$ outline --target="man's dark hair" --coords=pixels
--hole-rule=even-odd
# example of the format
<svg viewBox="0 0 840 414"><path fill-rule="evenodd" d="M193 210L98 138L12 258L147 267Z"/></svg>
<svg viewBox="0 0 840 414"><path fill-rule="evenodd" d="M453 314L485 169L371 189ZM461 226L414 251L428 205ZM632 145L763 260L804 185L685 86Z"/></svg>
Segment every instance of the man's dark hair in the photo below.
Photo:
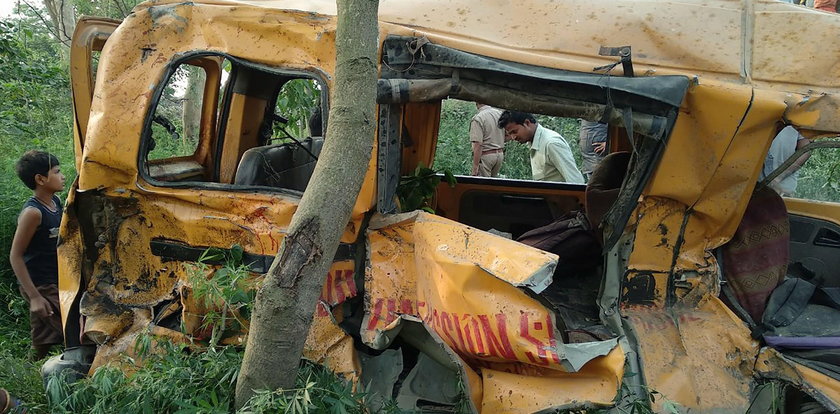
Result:
<svg viewBox="0 0 840 414"><path fill-rule="evenodd" d="M323 136L322 125L322 113L321 106L319 105L311 110L310 116L308 120L308 125L311 137L319 137Z"/></svg>
<svg viewBox="0 0 840 414"><path fill-rule="evenodd" d="M533 123L537 123L537 121L533 114L522 112L505 110L501 115L498 122L498 127L504 129L506 125L510 123L523 124L527 120Z"/></svg>
<svg viewBox="0 0 840 414"><path fill-rule="evenodd" d="M59 165L58 158L47 152L36 150L30 150L23 154L16 164L16 171L18 176L27 187L33 190L36 188L35 175L41 175L47 177L52 168Z"/></svg>

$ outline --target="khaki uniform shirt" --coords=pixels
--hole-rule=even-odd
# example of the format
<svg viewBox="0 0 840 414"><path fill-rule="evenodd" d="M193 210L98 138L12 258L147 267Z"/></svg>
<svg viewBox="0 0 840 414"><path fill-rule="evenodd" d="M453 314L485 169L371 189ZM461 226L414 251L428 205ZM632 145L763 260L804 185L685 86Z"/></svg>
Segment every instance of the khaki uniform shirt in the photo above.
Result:
<svg viewBox="0 0 840 414"><path fill-rule="evenodd" d="M481 146L482 152L504 148L504 130L498 127L498 121L501 115L502 111L499 109L484 105L472 119L470 127L470 142L482 142Z"/></svg>
<svg viewBox="0 0 840 414"><path fill-rule="evenodd" d="M570 148L567 142L559 133L543 127L538 124L532 141L530 145L530 157L533 180L575 183L584 183L584 179L576 164Z"/></svg>

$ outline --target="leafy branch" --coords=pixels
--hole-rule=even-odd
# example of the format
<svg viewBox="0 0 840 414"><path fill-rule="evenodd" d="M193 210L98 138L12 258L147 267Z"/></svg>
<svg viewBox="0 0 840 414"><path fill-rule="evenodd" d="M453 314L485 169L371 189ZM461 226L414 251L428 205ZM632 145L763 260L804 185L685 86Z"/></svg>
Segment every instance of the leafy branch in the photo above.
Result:
<svg viewBox="0 0 840 414"><path fill-rule="evenodd" d="M431 202L433 198L437 187L443 179L448 183L450 187L454 187L457 181L452 173L448 170L442 170L443 178L438 171L427 167L421 163L415 170L413 174L401 177L397 190L397 194L399 201L400 210L404 212L412 211L420 209L432 213L436 212L431 207Z"/></svg>

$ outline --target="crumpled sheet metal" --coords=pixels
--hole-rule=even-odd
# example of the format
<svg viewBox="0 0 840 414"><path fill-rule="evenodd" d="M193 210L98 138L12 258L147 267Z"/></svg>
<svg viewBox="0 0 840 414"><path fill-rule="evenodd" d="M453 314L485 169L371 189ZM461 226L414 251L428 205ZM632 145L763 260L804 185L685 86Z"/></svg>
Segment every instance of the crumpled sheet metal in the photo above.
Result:
<svg viewBox="0 0 840 414"><path fill-rule="evenodd" d="M778 351L768 347L764 347L760 351L755 363L756 371L764 378L784 381L799 388L813 397L820 403L834 412L840 411L840 382L811 368L799 364L787 358Z"/></svg>
<svg viewBox="0 0 840 414"><path fill-rule="evenodd" d="M319 302L304 348L303 357L313 362L324 365L334 372L352 380L358 379L361 374L361 368L358 356L355 350L353 338L338 326L342 316L338 307L331 313L329 306L324 302ZM338 313L334 317L333 313Z"/></svg>
<svg viewBox="0 0 840 414"><path fill-rule="evenodd" d="M334 262L325 281L313 319L304 348L303 357L309 360L326 366L336 373L344 376L349 379L356 380L361 374L361 367L354 345L354 339L337 325L344 319L343 309L340 305L346 301L357 296L359 291L354 279L356 264L351 260Z"/></svg>
<svg viewBox="0 0 840 414"><path fill-rule="evenodd" d="M775 134L775 121L780 119L786 106L779 95L723 84L699 84L690 88L662 158L651 181L643 192L645 198L652 197L655 201L640 204L637 210L639 227L646 231L637 231L636 246L645 246L644 250L635 248L629 265L634 268L670 272L675 254L677 258L675 266L679 270L697 270L709 265L706 260L707 252L719 246L731 237L739 223L764 160L764 156ZM676 243L678 235L683 235L678 246ZM660 244L659 239L668 240Z"/></svg>
<svg viewBox="0 0 840 414"><path fill-rule="evenodd" d="M631 321L638 339L647 386L661 394L663 398L677 402L692 412L743 414L749 405L750 387L754 374L753 367L758 350L758 343L751 339L748 328L717 298L710 298L695 309L675 307L664 313L661 309L644 306L628 306L621 309L622 314ZM656 407L661 410L661 398Z"/></svg>
<svg viewBox="0 0 840 414"><path fill-rule="evenodd" d="M202 326L204 320L200 317L208 311L189 292L189 284L183 284L180 289L183 294L178 310L184 321L184 333L155 325L149 307L121 307L125 312L121 314L97 312L89 306L85 329L89 331L102 332L101 337L108 336L107 340L98 347L96 359L90 370L91 373L104 364L121 362L123 355L135 356L134 347L138 336L146 333L153 336L172 339L177 343L209 339L210 330ZM325 365L334 372L355 381L362 372L351 336L337 325L343 320L342 309L339 305L359 294L353 277L355 266L353 261L334 262L329 272L316 308L302 356L311 361ZM244 321L244 330L226 330L220 343L243 345L247 331L248 321ZM255 287L260 277L251 280Z"/></svg>
<svg viewBox="0 0 840 414"><path fill-rule="evenodd" d="M523 375L514 373L482 368L484 394L491 397L483 399L481 408L483 413L530 413L542 410L549 413L551 409L579 407L584 402L590 406L611 406L614 402L616 390L621 384L623 374L624 352L620 347L616 347L605 356L593 360L577 373L545 372L544 376L532 375L523 380ZM623 367L617 371L615 367Z"/></svg>
<svg viewBox="0 0 840 414"><path fill-rule="evenodd" d="M692 86L684 102L663 156L635 211L634 246L628 262L623 286L621 312L635 332L647 385L695 412L744 412L749 404L750 386L760 376L756 367L761 364L757 347L744 323L719 301L719 267L713 251L731 238L739 223L775 132L776 122L784 116L787 107L784 95L748 87L702 82ZM834 393L836 382L814 371L813 376L800 382L814 389L827 382L824 393ZM632 288L652 286L646 297ZM797 371L805 368L792 363Z"/></svg>
<svg viewBox="0 0 840 414"><path fill-rule="evenodd" d="M417 318L447 346L482 376L483 399L473 403L492 412L503 407L509 412L528 412L564 404L563 398L606 403L614 398L623 372L624 356L615 340L578 344L562 344L555 315L520 289L531 289L530 280L550 280L556 260L555 256L511 240L489 234L450 220L422 212L413 212L399 215L373 218L367 235L369 257L366 270L365 317L362 324L362 338L370 347L385 348L399 331L401 318ZM533 404L517 405L511 389L537 388L547 390ZM581 394L571 395L556 390L593 380L602 386L580 386Z"/></svg>
<svg viewBox="0 0 840 414"><path fill-rule="evenodd" d="M58 260L58 268L66 271L61 271L58 283L60 310L62 327L67 327L71 306L78 294L82 281L82 268L84 264L84 247L80 232L78 220L73 209L67 208L59 229ZM70 191L65 204L69 207L74 204L76 195L75 191ZM76 186L77 182L73 181L72 187Z"/></svg>

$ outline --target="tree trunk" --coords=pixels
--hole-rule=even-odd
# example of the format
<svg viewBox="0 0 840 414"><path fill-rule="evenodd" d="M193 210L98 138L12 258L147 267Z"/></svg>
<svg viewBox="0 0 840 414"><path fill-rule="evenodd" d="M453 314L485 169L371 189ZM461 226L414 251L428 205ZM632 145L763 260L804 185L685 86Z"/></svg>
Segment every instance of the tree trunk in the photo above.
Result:
<svg viewBox="0 0 840 414"><path fill-rule="evenodd" d="M63 44L69 47L75 27L76 20L73 2L72 0L42 0L48 11L53 28L52 29L53 35Z"/></svg>
<svg viewBox="0 0 840 414"><path fill-rule="evenodd" d="M257 295L245 352L236 388L236 406L242 407L257 389L293 388L304 345L321 289L362 184L371 154L375 129L376 58L378 47L378 0L337 0L336 73L325 143L312 177L292 221L287 235Z"/></svg>
<svg viewBox="0 0 840 414"><path fill-rule="evenodd" d="M182 103L182 121L183 129L182 140L194 143L198 142L200 127L203 98L206 77L203 69L196 67L185 66L188 68L188 78L187 85Z"/></svg>

